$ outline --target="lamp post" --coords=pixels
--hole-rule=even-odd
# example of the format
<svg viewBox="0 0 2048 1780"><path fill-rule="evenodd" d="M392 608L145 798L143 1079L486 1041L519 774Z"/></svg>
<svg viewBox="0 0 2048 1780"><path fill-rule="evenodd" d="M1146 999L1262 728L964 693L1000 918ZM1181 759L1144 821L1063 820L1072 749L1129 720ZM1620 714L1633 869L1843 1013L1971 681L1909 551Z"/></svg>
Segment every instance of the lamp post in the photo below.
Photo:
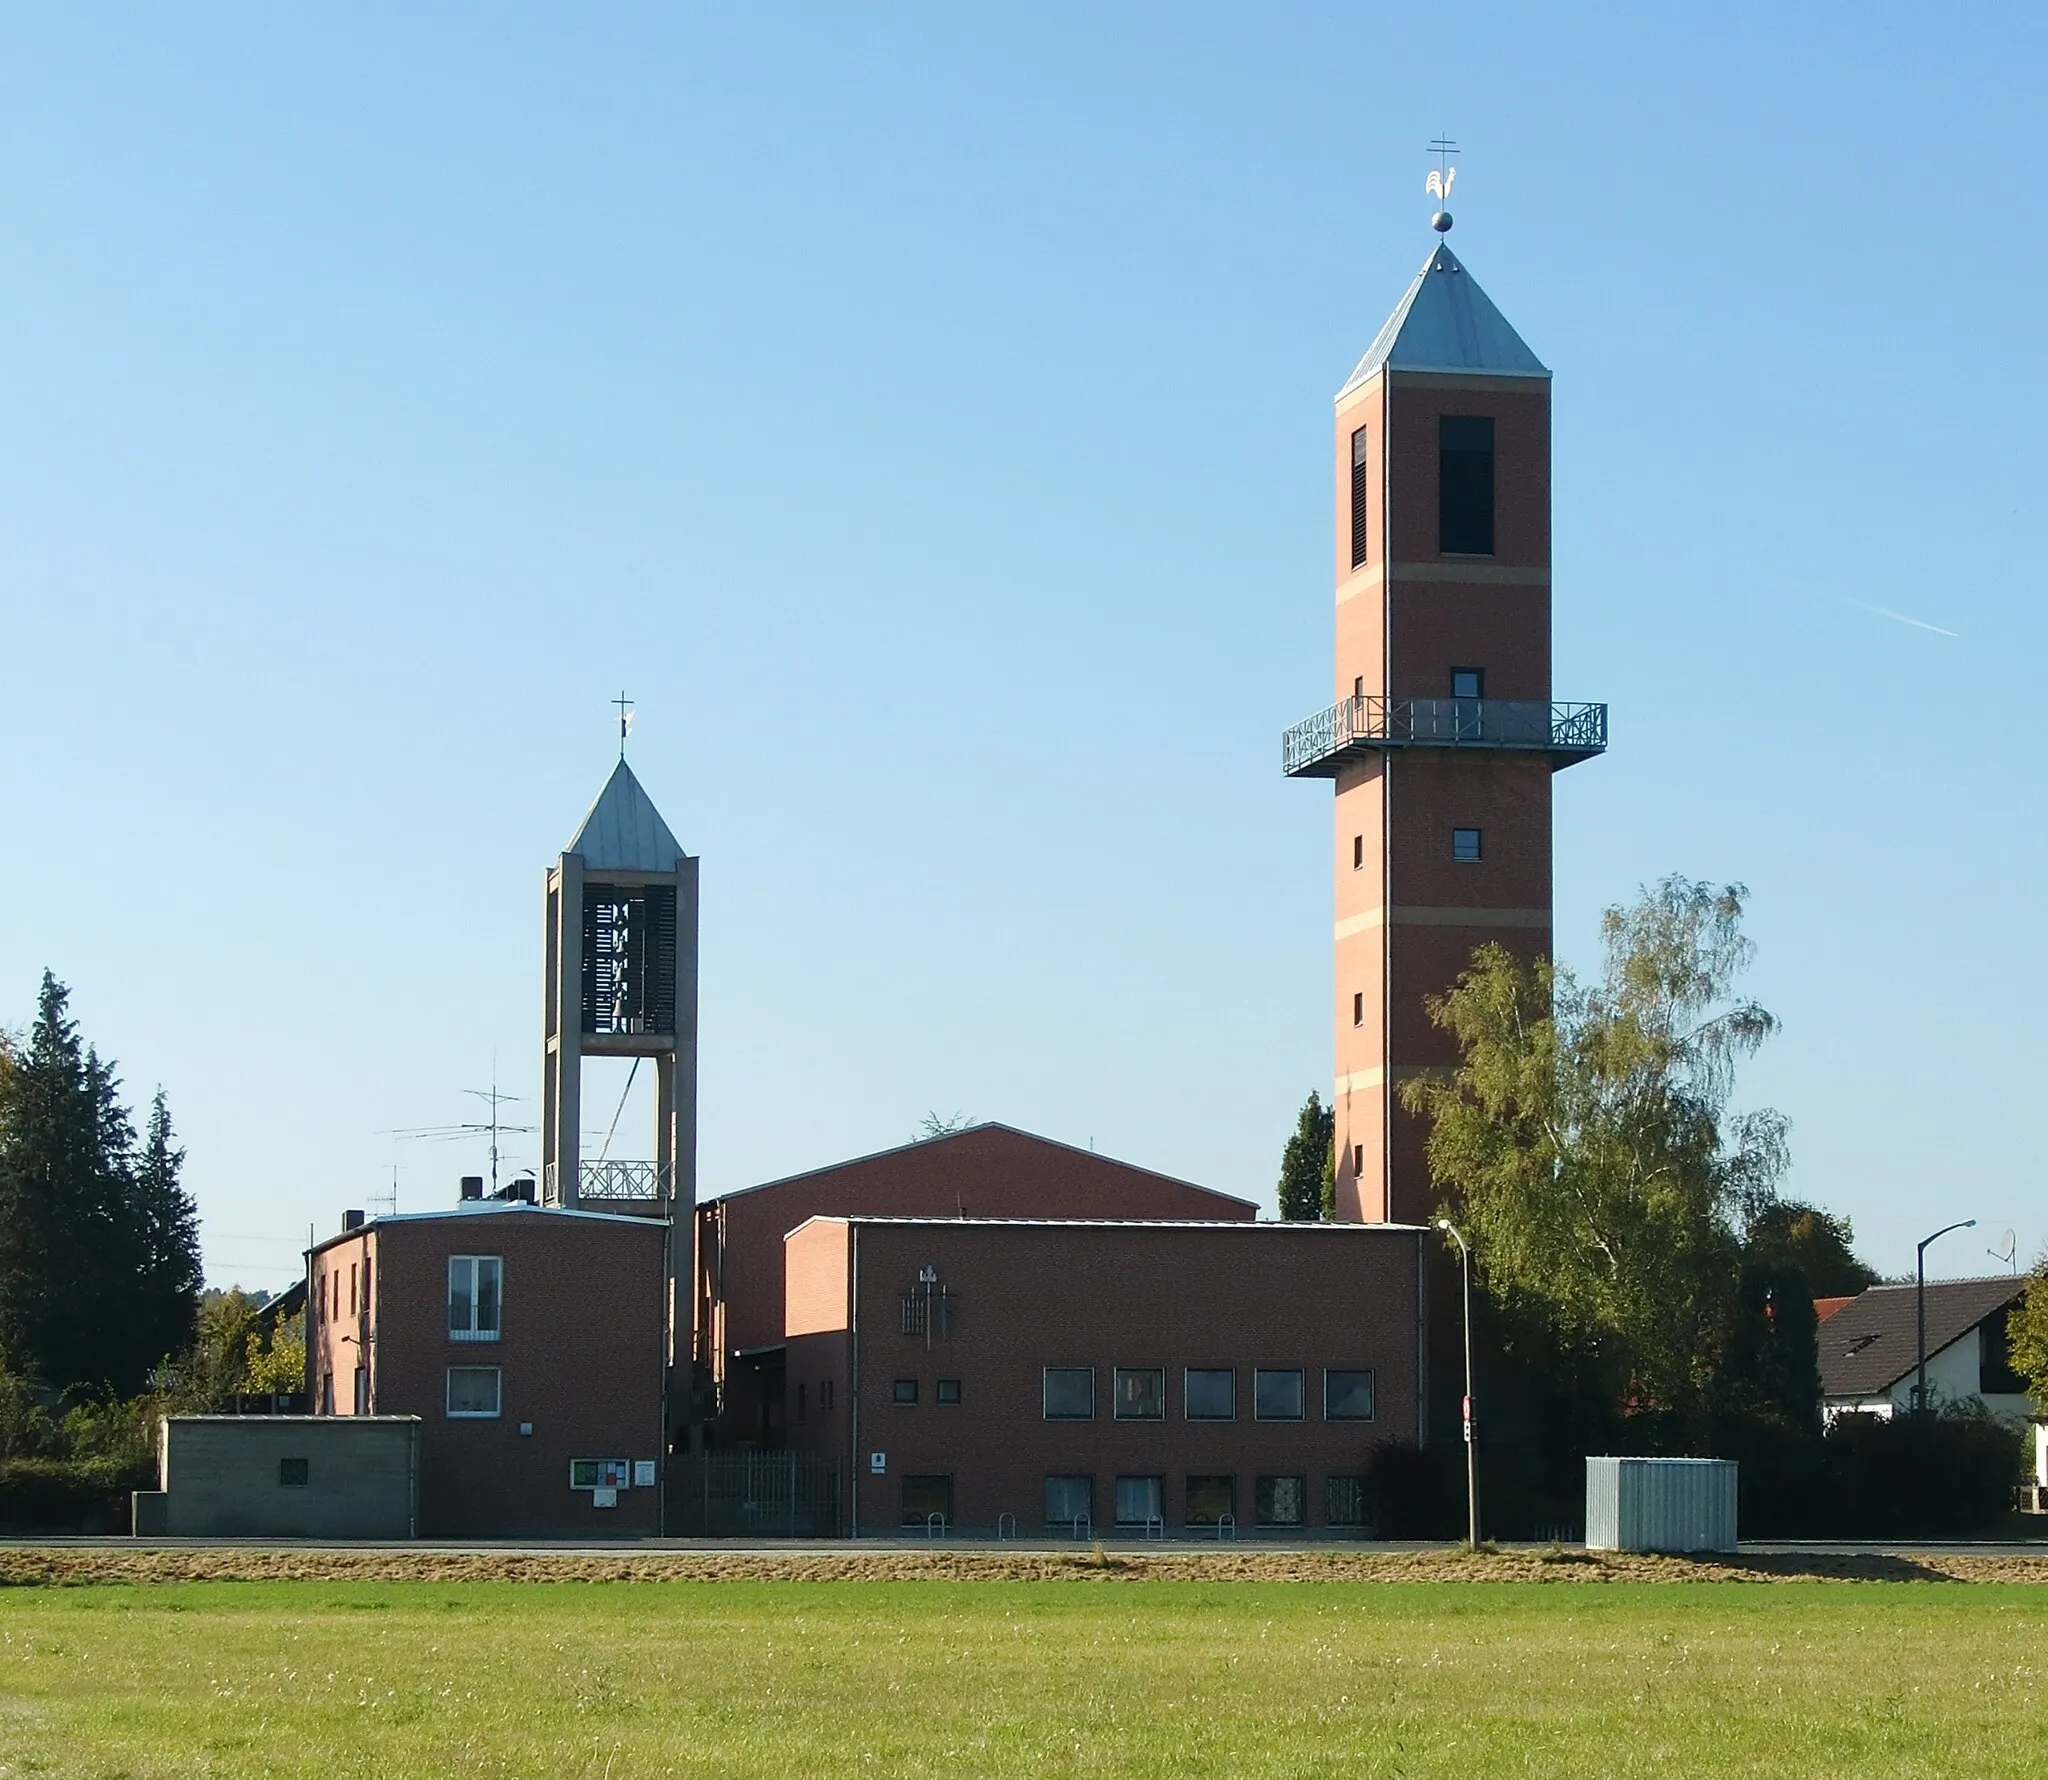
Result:
<svg viewBox="0 0 2048 1780"><path fill-rule="evenodd" d="M1916 1378L1913 1407L1916 1412L1926 1409L1926 1363L1924 1254L1927 1248L1942 1236L1959 1229L1974 1227L1977 1220L1973 1218L1948 1225L1920 1241L1916 1251Z"/></svg>
<svg viewBox="0 0 2048 1780"><path fill-rule="evenodd" d="M1462 1411L1463 1438L1466 1446L1468 1482L1468 1544L1476 1551L1479 1535L1479 1514L1476 1466L1476 1429L1474 1409L1470 1269L1470 1250L1465 1238L1447 1218L1439 1218L1436 1225L1457 1243L1460 1252L1463 1293L1463 1323L1465 1384Z"/></svg>

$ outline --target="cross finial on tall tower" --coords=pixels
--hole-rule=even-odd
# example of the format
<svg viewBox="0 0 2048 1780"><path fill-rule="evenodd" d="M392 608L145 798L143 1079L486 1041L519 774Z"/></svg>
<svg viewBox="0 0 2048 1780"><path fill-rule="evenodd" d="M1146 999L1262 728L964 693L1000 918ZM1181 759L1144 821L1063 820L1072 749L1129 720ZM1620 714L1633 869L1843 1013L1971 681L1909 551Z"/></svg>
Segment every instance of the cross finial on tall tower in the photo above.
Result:
<svg viewBox="0 0 2048 1780"><path fill-rule="evenodd" d="M1439 200L1439 207L1431 220L1432 228L1441 234L1450 231L1453 221L1447 207L1457 169L1451 165L1451 159L1458 151L1458 144L1446 137L1440 136L1429 145L1440 161L1438 168L1430 172L1426 180L1425 191Z"/></svg>
<svg viewBox="0 0 2048 1780"><path fill-rule="evenodd" d="M630 731L633 708L633 703L623 691L618 698L610 701L619 708L620 760L625 759L626 741Z"/></svg>

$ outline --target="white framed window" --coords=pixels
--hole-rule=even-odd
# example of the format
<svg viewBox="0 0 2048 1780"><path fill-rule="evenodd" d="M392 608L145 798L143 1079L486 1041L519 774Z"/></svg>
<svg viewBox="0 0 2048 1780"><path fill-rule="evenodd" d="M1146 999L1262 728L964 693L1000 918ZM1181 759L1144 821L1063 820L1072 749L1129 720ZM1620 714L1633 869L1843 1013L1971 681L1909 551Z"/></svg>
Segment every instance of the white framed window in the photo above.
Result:
<svg viewBox="0 0 2048 1780"><path fill-rule="evenodd" d="M1371 1421L1374 1416L1374 1372L1370 1369L1331 1369L1324 1372L1325 1418L1331 1420L1350 1420Z"/></svg>
<svg viewBox="0 0 2048 1780"><path fill-rule="evenodd" d="M1254 1378L1254 1415L1256 1420L1301 1420L1304 1416L1304 1375L1301 1369L1257 1369Z"/></svg>
<svg viewBox="0 0 2048 1780"><path fill-rule="evenodd" d="M499 1417L501 1411L501 1370L496 1367L474 1366L452 1366L447 1369L447 1416L452 1419L482 1419Z"/></svg>
<svg viewBox="0 0 2048 1780"><path fill-rule="evenodd" d="M1187 1368L1184 1375L1184 1413L1187 1420L1234 1420L1236 1415L1235 1370L1231 1368Z"/></svg>
<svg viewBox="0 0 2048 1780"><path fill-rule="evenodd" d="M1094 1368L1090 1366L1048 1366L1043 1369L1043 1413L1045 1419L1074 1420L1092 1419L1094 1415Z"/></svg>
<svg viewBox="0 0 2048 1780"><path fill-rule="evenodd" d="M1162 1420L1164 1415L1164 1369L1117 1367L1113 1369L1114 1418L1120 1420Z"/></svg>
<svg viewBox="0 0 2048 1780"><path fill-rule="evenodd" d="M502 1259L497 1256L453 1255L448 1262L448 1335L452 1341L498 1341L502 1319Z"/></svg>

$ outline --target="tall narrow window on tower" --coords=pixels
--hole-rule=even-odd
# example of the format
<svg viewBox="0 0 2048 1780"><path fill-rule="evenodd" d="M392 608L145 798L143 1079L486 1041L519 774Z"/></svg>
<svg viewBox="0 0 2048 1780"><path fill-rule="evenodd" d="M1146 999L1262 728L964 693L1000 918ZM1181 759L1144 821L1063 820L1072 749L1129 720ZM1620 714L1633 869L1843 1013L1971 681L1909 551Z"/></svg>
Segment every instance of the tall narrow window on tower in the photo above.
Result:
<svg viewBox="0 0 2048 1780"><path fill-rule="evenodd" d="M1361 427L1351 434L1350 513L1351 565L1355 569L1367 562L1369 530L1367 429Z"/></svg>
<svg viewBox="0 0 2048 1780"><path fill-rule="evenodd" d="M1439 465L1440 553L1491 556L1495 550L1494 478L1494 423L1491 417L1445 416L1439 418Z"/></svg>

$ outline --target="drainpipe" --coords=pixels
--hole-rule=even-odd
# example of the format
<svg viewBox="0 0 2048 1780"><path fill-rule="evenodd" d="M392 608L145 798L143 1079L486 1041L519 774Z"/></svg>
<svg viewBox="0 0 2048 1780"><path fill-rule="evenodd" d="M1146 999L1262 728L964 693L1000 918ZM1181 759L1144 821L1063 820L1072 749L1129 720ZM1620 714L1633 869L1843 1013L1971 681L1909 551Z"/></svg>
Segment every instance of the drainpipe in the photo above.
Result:
<svg viewBox="0 0 2048 1780"><path fill-rule="evenodd" d="M851 1445L848 1500L850 1537L860 1537L859 1490L861 1486L859 1422L859 1226L850 1227L850 1261L848 1413Z"/></svg>

